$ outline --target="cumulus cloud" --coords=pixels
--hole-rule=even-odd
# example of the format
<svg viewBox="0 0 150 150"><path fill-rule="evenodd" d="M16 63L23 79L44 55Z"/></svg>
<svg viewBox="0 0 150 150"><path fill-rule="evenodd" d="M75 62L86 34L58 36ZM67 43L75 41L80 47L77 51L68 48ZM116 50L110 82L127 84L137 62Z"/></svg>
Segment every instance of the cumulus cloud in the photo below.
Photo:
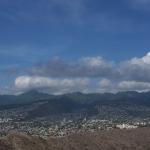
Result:
<svg viewBox="0 0 150 150"><path fill-rule="evenodd" d="M100 93L109 92L113 92L112 88L113 84L109 79L104 78L102 79L98 82L98 85L97 92L102 92Z"/></svg>
<svg viewBox="0 0 150 150"><path fill-rule="evenodd" d="M15 81L15 85L17 89L24 90L38 89L39 90L48 90L49 93L55 93L55 94L71 92L80 91L84 92L87 88L89 84L90 80L85 78L83 79L79 78L73 79L55 79L46 77L34 76L19 76L21 77L17 77Z"/></svg>
<svg viewBox="0 0 150 150"><path fill-rule="evenodd" d="M98 89L97 91L102 93L106 92L110 92L115 93L119 91L136 91L141 92L150 91L150 82L144 82L130 81L126 81L114 82L110 82L112 81L105 79L101 79L103 80L100 80L99 84Z"/></svg>
<svg viewBox="0 0 150 150"><path fill-rule="evenodd" d="M80 59L76 62L66 62L58 58L53 59L46 63L40 64L33 67L29 71L27 76L21 76L16 78L15 82L15 86L17 89L26 90L34 89L45 90L49 91L49 93L63 93L80 91L83 92L110 92L125 91L132 90L141 91L145 91L149 90L150 86L150 53L147 53L144 57L138 58L136 57L129 60L120 62L121 63L116 63L112 61L108 61L99 56L97 57L85 57Z"/></svg>
<svg viewBox="0 0 150 150"><path fill-rule="evenodd" d="M58 58L53 59L49 61L49 62L45 64L41 64L32 68L30 71L31 74L34 75L46 76L57 77L98 77L113 76L114 71L113 70L113 63L105 60L101 57L85 57L76 62L74 62L68 63Z"/></svg>
<svg viewBox="0 0 150 150"><path fill-rule="evenodd" d="M150 53L147 53L144 57L140 58L136 58L136 57L132 59L121 63L119 70L121 77L127 80L141 81L144 82L150 82Z"/></svg>
<svg viewBox="0 0 150 150"><path fill-rule="evenodd" d="M143 82L129 81L123 81L119 83L118 86L118 90L129 91L127 90L138 91L149 91L150 89L150 83L148 82Z"/></svg>
<svg viewBox="0 0 150 150"><path fill-rule="evenodd" d="M110 80L132 80L146 82L150 82L150 53L147 53L144 57L138 58L136 57L129 60L118 63L116 63L112 61L108 61L99 56L97 57L88 57L82 58L76 62L66 62L61 59L57 58L53 59L46 63L40 64L31 68L29 71L31 75L46 76L54 77L69 78L67 77L76 78L84 77L95 78L106 78Z"/></svg>
<svg viewBox="0 0 150 150"><path fill-rule="evenodd" d="M103 79L99 82L99 86L102 88L108 88L110 86L111 82L111 81L107 79Z"/></svg>

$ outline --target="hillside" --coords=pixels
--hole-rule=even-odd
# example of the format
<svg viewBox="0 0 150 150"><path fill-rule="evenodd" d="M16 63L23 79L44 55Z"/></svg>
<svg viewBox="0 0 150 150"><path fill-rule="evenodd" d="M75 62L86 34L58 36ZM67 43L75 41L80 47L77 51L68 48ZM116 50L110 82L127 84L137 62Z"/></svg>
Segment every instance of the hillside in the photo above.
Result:
<svg viewBox="0 0 150 150"><path fill-rule="evenodd" d="M45 140L41 138L28 136L23 134L13 134L8 136L4 139L0 139L0 149L3 150L149 150L150 148L150 129L148 128L138 128L140 129L128 130L119 130L105 131L101 131L98 133L88 133L72 135L67 137L55 139L54 138L50 138L47 140Z"/></svg>
<svg viewBox="0 0 150 150"><path fill-rule="evenodd" d="M59 116L63 114L67 115L71 113L72 114L76 115L76 113L81 114L86 114L86 116L97 116L102 119L109 119L114 118L114 119L118 118L120 119L125 118L123 119L130 118L149 118L150 114L150 92L140 93L132 91L126 92L120 92L115 94L109 93L100 94L100 93L85 94L81 93L73 93L61 95L56 96L42 93L35 91L29 91L29 92L16 96L7 95L3 96L0 96L0 111L7 110L10 112L12 111L25 113L27 118L33 119L39 117L45 117L55 115Z"/></svg>
<svg viewBox="0 0 150 150"><path fill-rule="evenodd" d="M0 95L0 106L8 105L17 104L24 104L37 101L38 100L48 99L53 98L53 95L51 95L39 92L35 90L30 90L32 91L29 91L19 95Z"/></svg>

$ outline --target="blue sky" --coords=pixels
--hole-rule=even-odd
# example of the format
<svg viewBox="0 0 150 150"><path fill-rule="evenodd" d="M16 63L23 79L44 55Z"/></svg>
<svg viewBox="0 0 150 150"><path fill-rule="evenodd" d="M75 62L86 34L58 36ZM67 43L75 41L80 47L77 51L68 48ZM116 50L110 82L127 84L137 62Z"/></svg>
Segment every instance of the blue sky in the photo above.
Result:
<svg viewBox="0 0 150 150"><path fill-rule="evenodd" d="M28 90L34 88L46 91L50 93L59 93L79 91L88 92L99 92L112 91L111 87L114 86L116 87L115 91L122 90L149 90L149 78L141 75L145 70L146 76L150 74L148 64L150 45L149 39L150 31L150 0L92 0L94 1L86 0L12 0L0 0L0 93L14 93ZM60 85L58 83L54 85L50 82L64 82L66 85L66 80L72 84L72 88L68 85L65 89L62 83L63 92L59 89ZM134 66L128 70L127 78L122 74L124 66L132 66L133 61L134 59ZM19 87L15 84L17 79L25 84L24 81L28 82L26 87L21 87L22 83ZM81 82L81 80L87 82L81 90L77 88L78 82ZM129 87L122 88L118 87L122 82L128 84L129 80L132 85L125 85ZM138 77L133 73L136 69L141 71ZM101 88L101 84L108 84L107 88ZM112 69L114 73L112 74L113 78L107 75L112 73ZM36 85L34 79L36 76L38 84ZM86 74L80 73L85 69ZM88 72L94 71L92 75ZM44 82L49 83L49 85L45 85ZM91 64L86 63L91 62Z"/></svg>

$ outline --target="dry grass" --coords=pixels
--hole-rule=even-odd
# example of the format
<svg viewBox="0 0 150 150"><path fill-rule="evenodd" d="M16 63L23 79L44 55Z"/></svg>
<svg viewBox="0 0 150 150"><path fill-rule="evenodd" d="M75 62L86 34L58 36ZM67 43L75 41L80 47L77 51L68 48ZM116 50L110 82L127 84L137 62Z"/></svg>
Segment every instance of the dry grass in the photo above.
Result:
<svg viewBox="0 0 150 150"><path fill-rule="evenodd" d="M36 137L33 137L21 134L16 134L10 135L6 138L0 141L0 150L150 150L150 128L138 128L140 129L128 130L118 130L106 131L102 131L98 133L89 133L72 135L64 138L60 138L56 139L50 138L48 140L44 140L40 138Z"/></svg>

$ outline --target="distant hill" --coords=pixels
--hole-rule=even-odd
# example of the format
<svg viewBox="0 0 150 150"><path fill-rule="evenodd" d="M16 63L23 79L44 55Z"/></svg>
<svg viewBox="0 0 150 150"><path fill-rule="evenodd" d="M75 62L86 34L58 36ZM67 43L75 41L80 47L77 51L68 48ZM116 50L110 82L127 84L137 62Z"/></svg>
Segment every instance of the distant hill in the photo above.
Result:
<svg viewBox="0 0 150 150"><path fill-rule="evenodd" d="M61 95L52 95L36 91L37 90L32 90L25 93L18 95L0 95L0 105L17 104L21 104L33 102L41 100L45 100L50 99L48 100L55 99L63 99L64 97L72 100L83 104L85 103L89 103L89 104L97 101L120 100L126 99L128 100L130 99L140 101L142 98L142 102L146 102L149 98L150 100L150 92L140 93L133 91L124 92L120 92L115 94L111 93L97 93L85 94L78 92L74 93L70 93Z"/></svg>
<svg viewBox="0 0 150 150"><path fill-rule="evenodd" d="M54 96L52 95L51 95L44 93L39 92L35 90L31 90L33 91L29 91L25 93L18 95L0 95L0 105L4 105L15 104L22 104L26 103L33 102L40 100L52 98Z"/></svg>
<svg viewBox="0 0 150 150"><path fill-rule="evenodd" d="M56 96L38 92L36 91L30 91L17 96L11 95L6 95L0 96L0 110L16 108L14 109L23 109L28 112L28 117L26 118L32 118L49 116L54 115L70 114L70 113L74 114L76 113L81 114L85 114L88 116L97 116L100 118L104 119L108 119L116 117L116 118L129 117L127 118L137 117L146 118L150 116L150 92L146 92L140 93L133 91L124 92L120 92L115 94L111 93L107 93L101 94L99 93L85 94L77 92L78 93L71 93L62 95L58 95Z"/></svg>
<svg viewBox="0 0 150 150"><path fill-rule="evenodd" d="M76 134L72 135L62 138L50 138L46 140L43 139L38 137L32 137L28 135L20 134L12 134L3 139L0 139L0 149L3 150L149 150L150 148L150 128L137 128L139 129L127 130L119 130L105 131L101 131L97 133L90 133Z"/></svg>

